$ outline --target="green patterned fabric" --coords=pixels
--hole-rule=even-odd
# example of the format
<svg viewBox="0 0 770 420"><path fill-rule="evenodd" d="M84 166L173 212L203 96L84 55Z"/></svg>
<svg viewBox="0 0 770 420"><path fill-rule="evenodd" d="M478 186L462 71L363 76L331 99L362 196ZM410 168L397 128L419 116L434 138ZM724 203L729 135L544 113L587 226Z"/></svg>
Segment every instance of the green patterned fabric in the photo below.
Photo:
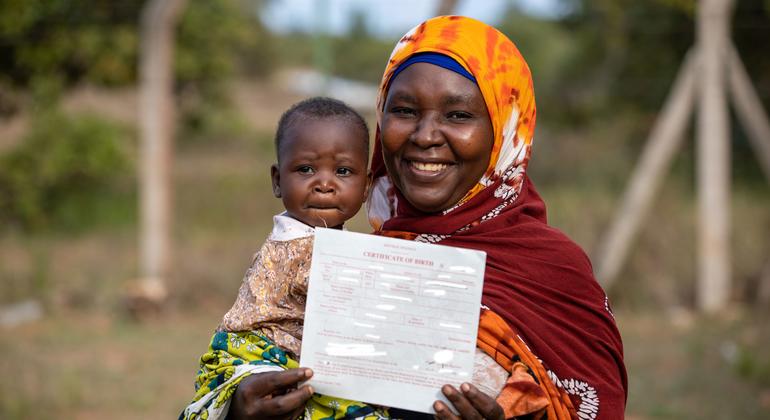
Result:
<svg viewBox="0 0 770 420"><path fill-rule="evenodd" d="M299 367L298 362L287 356L287 354L266 337L257 332L232 332L218 331L213 336L208 352L202 355L195 385L196 393L193 400L180 415L179 420L191 420L196 419L217 420L226 418L232 396L241 380L251 374L279 371ZM307 404L302 418L306 420L323 420L346 419L377 420L390 419L387 409L358 402L315 394Z"/></svg>

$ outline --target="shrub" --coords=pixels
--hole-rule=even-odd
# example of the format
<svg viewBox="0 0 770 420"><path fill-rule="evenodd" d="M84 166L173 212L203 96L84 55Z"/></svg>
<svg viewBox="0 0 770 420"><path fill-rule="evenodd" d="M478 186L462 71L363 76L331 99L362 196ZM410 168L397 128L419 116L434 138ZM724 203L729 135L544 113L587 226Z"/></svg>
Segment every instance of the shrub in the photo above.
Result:
<svg viewBox="0 0 770 420"><path fill-rule="evenodd" d="M57 110L45 111L33 121L31 131L16 148L0 157L0 222L5 225L15 225L29 230L49 227L83 227L94 221L94 212L99 208L104 209L111 196L120 194L115 189L130 171L130 160L124 148L127 134L123 129L105 120L90 115L68 116Z"/></svg>

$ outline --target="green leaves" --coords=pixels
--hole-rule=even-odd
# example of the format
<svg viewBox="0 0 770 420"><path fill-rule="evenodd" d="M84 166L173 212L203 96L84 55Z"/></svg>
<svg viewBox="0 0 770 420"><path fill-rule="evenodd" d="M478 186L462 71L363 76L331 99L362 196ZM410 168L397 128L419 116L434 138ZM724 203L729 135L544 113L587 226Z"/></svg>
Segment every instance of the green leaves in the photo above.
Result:
<svg viewBox="0 0 770 420"><path fill-rule="evenodd" d="M34 122L30 132L17 148L0 157L0 223L6 225L15 224L27 229L45 228L52 224L85 225L92 221L94 206L99 205L100 192L107 194L120 177L130 173L130 165L125 143L126 133L115 125L93 116L81 116L71 117L55 110L43 112Z"/></svg>

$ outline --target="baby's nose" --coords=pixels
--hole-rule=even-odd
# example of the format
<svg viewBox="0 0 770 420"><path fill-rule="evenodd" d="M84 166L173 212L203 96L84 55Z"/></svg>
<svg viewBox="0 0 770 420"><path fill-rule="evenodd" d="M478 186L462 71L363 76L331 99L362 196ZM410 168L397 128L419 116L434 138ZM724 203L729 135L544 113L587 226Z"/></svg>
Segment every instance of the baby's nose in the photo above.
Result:
<svg viewBox="0 0 770 420"><path fill-rule="evenodd" d="M334 181L326 177L324 177L317 182L314 186L314 191L318 193L330 193L335 191Z"/></svg>

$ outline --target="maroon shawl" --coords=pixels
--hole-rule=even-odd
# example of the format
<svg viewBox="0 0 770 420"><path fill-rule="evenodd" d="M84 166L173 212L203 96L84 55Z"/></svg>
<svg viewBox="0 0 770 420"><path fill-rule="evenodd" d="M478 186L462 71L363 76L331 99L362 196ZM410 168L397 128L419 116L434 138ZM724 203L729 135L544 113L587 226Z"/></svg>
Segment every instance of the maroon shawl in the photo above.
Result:
<svg viewBox="0 0 770 420"><path fill-rule="evenodd" d="M406 200L399 196L399 215L385 222L381 234L412 239L418 234L448 235L439 244L482 250L488 254L482 303L501 316L522 339L542 362L553 382L569 394L577 411L590 419L623 419L627 388L627 381L621 339L604 292L593 277L591 264L584 251L560 231L547 225L545 205L527 176L517 200L495 217L459 232L453 233L467 224L467 220L477 220L488 211L482 203L489 202L478 196L460 211L444 215L426 215L410 207ZM492 193L485 189L479 196Z"/></svg>

